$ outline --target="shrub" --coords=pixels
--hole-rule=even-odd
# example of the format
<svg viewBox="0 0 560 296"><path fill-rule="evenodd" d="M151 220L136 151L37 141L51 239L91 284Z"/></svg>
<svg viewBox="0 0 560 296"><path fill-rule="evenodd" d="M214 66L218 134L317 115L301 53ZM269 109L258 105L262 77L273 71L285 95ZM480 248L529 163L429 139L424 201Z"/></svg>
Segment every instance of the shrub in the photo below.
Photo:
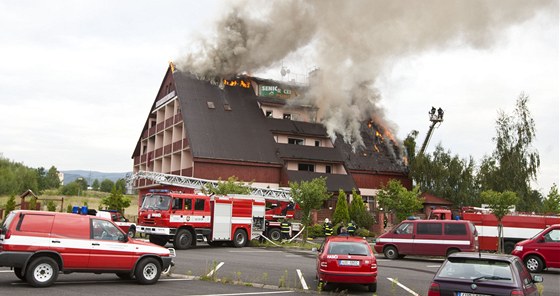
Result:
<svg viewBox="0 0 560 296"><path fill-rule="evenodd" d="M314 224L316 225L309 226L308 229L308 237L314 238L319 237L324 237L324 235L322 225L318 224Z"/></svg>

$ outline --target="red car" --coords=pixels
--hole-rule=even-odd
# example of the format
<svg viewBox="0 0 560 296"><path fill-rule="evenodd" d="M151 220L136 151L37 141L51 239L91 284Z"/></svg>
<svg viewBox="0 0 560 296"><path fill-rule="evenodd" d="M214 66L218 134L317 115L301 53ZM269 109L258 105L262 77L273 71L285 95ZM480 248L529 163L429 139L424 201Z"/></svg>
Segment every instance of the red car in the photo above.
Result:
<svg viewBox="0 0 560 296"><path fill-rule="evenodd" d="M18 278L36 287L46 287L53 284L60 273L84 272L93 273L115 273L119 278L128 279L135 278L139 284L153 284L157 282L162 272L173 265L172 259L175 255L175 249L168 249L149 243L130 238L117 226L110 220L89 215L36 211L17 210L10 212L0 227L0 266L11 267Z"/></svg>
<svg viewBox="0 0 560 296"><path fill-rule="evenodd" d="M560 268L560 224L555 224L545 229L530 239L519 242L516 244L512 254L521 258L530 272L540 272L544 269L549 268Z"/></svg>
<svg viewBox="0 0 560 296"><path fill-rule="evenodd" d="M368 243L365 239L359 237L341 236L335 236L326 240L317 251L317 278L321 284L336 283L365 284L370 292L376 292L377 286L377 266L376 259L372 250Z"/></svg>

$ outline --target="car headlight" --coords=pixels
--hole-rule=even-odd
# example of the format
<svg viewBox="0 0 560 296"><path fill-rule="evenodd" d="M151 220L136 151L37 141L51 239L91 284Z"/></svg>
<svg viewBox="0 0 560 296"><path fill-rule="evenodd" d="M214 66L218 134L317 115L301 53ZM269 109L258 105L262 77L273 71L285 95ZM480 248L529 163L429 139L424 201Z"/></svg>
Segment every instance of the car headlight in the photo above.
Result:
<svg viewBox="0 0 560 296"><path fill-rule="evenodd" d="M520 251L518 252L523 251L523 246L515 246L515 250L514 248L515 251Z"/></svg>

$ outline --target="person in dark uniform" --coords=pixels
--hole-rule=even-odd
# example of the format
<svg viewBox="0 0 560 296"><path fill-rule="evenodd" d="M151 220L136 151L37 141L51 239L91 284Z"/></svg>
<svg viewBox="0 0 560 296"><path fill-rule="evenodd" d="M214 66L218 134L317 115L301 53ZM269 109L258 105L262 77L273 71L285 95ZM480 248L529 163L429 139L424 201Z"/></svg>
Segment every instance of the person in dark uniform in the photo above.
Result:
<svg viewBox="0 0 560 296"><path fill-rule="evenodd" d="M333 235L333 228L332 223L328 220L330 219L326 218L324 224L323 223L323 228L324 234L326 239L327 238Z"/></svg>
<svg viewBox="0 0 560 296"><path fill-rule="evenodd" d="M287 219L283 219L283 220L280 225L281 227L281 241L288 240L290 239L290 236L291 224Z"/></svg>
<svg viewBox="0 0 560 296"><path fill-rule="evenodd" d="M356 230L356 226L354 222L355 221L350 221L347 226L347 230L349 235L352 236L354 236Z"/></svg>

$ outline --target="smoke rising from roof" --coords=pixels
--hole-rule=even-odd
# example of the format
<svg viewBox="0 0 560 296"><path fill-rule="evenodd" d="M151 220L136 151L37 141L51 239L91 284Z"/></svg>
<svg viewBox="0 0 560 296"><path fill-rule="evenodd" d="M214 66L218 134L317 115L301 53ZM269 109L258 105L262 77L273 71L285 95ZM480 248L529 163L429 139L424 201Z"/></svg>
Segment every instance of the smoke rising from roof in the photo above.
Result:
<svg viewBox="0 0 560 296"><path fill-rule="evenodd" d="M471 47L479 49L488 49L499 40L500 34L511 25L530 19L541 11L555 12L555 0L521 0L499 1L475 0L372 1L368 0L339 1L315 0L305 1L290 0L286 1L246 1L238 3L227 16L216 24L216 37L202 40L199 49L177 62L182 70L192 72L203 78L224 77L242 73L252 73L275 66L291 54L306 48L314 63L320 70L310 80L310 90L303 97L319 107L321 120L334 140L337 133L356 148L364 144L360 135L360 126L364 121L372 119L377 125L394 131L394 124L389 124L379 103L382 96L374 87L376 79L395 62L405 56L448 47Z"/></svg>

